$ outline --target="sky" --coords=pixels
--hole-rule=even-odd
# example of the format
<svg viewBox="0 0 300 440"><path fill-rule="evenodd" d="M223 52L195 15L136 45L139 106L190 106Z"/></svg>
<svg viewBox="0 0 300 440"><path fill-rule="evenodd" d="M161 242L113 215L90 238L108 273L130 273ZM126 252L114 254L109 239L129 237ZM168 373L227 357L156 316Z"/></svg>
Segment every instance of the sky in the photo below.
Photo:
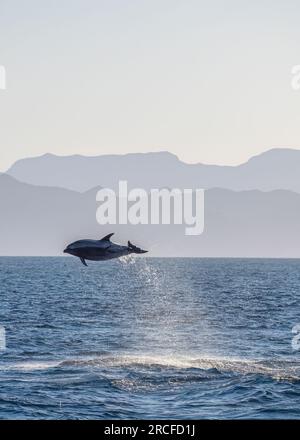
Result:
<svg viewBox="0 0 300 440"><path fill-rule="evenodd" d="M300 92L291 88L291 68L300 63L300 2L296 0L205 0L25 0L0 0L0 65L5 67L7 89L0 91L0 170L4 171L17 159L51 152L60 155L77 154L94 155L169 150L185 162L192 163L198 162L231 165L242 163L252 156L274 147L300 148Z"/></svg>

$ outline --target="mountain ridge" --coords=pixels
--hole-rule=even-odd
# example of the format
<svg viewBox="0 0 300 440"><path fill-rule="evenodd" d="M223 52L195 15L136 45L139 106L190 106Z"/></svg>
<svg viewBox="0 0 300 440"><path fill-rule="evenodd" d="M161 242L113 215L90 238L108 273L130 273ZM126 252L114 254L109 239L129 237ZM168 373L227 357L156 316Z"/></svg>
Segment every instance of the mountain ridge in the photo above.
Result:
<svg viewBox="0 0 300 440"><path fill-rule="evenodd" d="M84 192L97 186L107 187L117 190L119 180L126 180L131 188L141 188L146 189L167 187L176 188L199 188L208 189L214 187L218 187L241 191L255 189L266 191L277 189L285 189L300 193L300 180L297 173L300 168L300 150L278 148L269 150L252 157L246 162L239 165L229 166L202 164L190 164L183 162L175 155L169 152L131 153L124 155L109 155L87 156L79 155L59 156L48 153L44 155L32 158L20 159L8 169L6 173L22 182L36 185L66 188L80 192Z"/></svg>
<svg viewBox="0 0 300 440"><path fill-rule="evenodd" d="M17 255L54 256L61 255L65 246L76 239L100 237L112 232L116 232L116 241L123 243L129 239L138 245L150 250L149 256L198 257L245 257L300 258L300 194L284 190L276 190L268 193L256 190L237 192L226 189L210 189L205 192L205 217L204 234L197 236L188 236L184 234L185 225L110 225L100 226L96 220L96 211L99 205L96 201L97 188L81 193L60 188L34 186L20 182L9 176L1 175L0 180L0 204L1 208L0 225L0 255Z"/></svg>

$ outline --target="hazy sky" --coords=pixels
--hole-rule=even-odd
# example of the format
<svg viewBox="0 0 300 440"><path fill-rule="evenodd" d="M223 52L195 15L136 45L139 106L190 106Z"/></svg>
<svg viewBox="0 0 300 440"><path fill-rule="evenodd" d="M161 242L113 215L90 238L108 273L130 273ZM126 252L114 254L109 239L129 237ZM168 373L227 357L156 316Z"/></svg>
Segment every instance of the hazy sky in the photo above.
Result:
<svg viewBox="0 0 300 440"><path fill-rule="evenodd" d="M245 161L251 156L272 147L300 147L300 92L291 88L291 67L300 63L300 4L297 0L128 0L0 0L0 64L5 66L7 74L7 91L0 90L0 142L1 152L0 169L4 170L16 159L50 152L58 154L102 154L169 150L185 161L225 164L235 164Z"/></svg>

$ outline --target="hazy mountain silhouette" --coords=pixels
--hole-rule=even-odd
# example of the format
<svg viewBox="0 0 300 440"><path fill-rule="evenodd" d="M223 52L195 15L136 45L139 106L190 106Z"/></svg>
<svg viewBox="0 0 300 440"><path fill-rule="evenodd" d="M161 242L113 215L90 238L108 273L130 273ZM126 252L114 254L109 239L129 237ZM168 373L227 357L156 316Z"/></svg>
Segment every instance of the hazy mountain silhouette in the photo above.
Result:
<svg viewBox="0 0 300 440"><path fill-rule="evenodd" d="M238 166L220 166L200 164L187 164L182 162L174 155L168 152L120 155L106 155L94 157L74 156L61 157L49 154L39 157L19 160L8 170L8 174L23 182L38 185L60 187L83 192L99 185L116 189L119 180L127 180L130 187L140 187L146 189L167 187L178 188L211 188L218 187L240 191L258 189L264 191L270 191L276 189L283 189L300 192L300 181L299 177L300 161L300 151L289 149L273 149L252 158L247 162Z"/></svg>
<svg viewBox="0 0 300 440"><path fill-rule="evenodd" d="M206 191L205 202L205 232L200 236L193 237L184 235L184 226L170 225L107 226L102 227L96 223L96 214L97 204L95 198L97 187L82 194L61 188L40 187L22 183L4 174L0 176L0 204L1 208L0 225L0 255L61 255L66 244L80 238L100 238L110 232L116 232L115 240L125 244L129 238L134 243L151 250L149 256L216 256L249 257L300 257L300 194L282 190L270 192L251 191L237 192L221 189L213 189Z"/></svg>

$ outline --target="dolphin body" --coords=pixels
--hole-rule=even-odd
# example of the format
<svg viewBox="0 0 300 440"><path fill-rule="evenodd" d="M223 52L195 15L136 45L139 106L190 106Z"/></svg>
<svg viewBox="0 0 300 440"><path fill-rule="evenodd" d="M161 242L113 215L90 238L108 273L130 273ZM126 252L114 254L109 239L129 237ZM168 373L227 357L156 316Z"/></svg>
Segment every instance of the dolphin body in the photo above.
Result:
<svg viewBox="0 0 300 440"><path fill-rule="evenodd" d="M87 266L86 260L98 261L102 261L117 258L128 255L133 253L140 254L147 253L148 251L143 250L133 245L128 240L128 246L122 246L111 242L110 239L114 234L112 233L99 240L95 240L85 239L77 241L68 245L64 252L65 253L75 256L80 258L81 262L86 266Z"/></svg>

